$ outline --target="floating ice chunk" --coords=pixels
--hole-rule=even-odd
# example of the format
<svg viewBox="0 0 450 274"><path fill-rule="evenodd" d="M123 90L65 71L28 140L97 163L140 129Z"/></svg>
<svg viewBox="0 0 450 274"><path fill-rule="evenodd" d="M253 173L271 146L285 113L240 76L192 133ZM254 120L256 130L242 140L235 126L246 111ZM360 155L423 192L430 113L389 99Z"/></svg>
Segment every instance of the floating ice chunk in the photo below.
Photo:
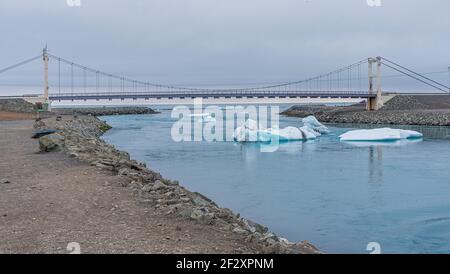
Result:
<svg viewBox="0 0 450 274"><path fill-rule="evenodd" d="M330 132L328 128L318 121L316 117L312 116L310 116L303 118L302 121L304 125L305 126L309 128L315 132L320 134L316 134L316 136L320 136L322 134L327 134Z"/></svg>
<svg viewBox="0 0 450 274"><path fill-rule="evenodd" d="M254 130L263 129L259 127L257 121L250 119L249 119L244 123L244 127L247 129L252 130Z"/></svg>
<svg viewBox="0 0 450 274"><path fill-rule="evenodd" d="M316 139L316 137L320 136L321 134L317 132L316 132L307 126L304 126L300 128L300 130L302 133L305 140Z"/></svg>
<svg viewBox="0 0 450 274"><path fill-rule="evenodd" d="M279 129L272 129L262 130L258 131L259 135L260 141L267 141L279 139L277 140L282 141L287 141L304 140L304 135L300 129L295 127L285 127L287 128Z"/></svg>
<svg viewBox="0 0 450 274"><path fill-rule="evenodd" d="M295 141L316 139L316 137L321 135L321 133L329 133L328 129L318 121L314 116L310 116L306 121L308 122L301 128L293 127L287 127L280 129L275 126L272 128L265 129L254 120L249 119L241 126L237 128L234 133L234 140L238 142L268 142L276 140L281 142L286 141Z"/></svg>
<svg viewBox="0 0 450 274"><path fill-rule="evenodd" d="M242 142L253 142L262 141L259 139L263 139L267 134L263 132L262 135L264 135L260 138L258 130L263 130L263 127L256 122L255 120L249 119L245 122L245 123L238 127L236 129L233 137L235 141Z"/></svg>
<svg viewBox="0 0 450 274"><path fill-rule="evenodd" d="M420 133L415 131L407 130L396 129L386 128L377 128L379 129L374 129L354 130L347 132L339 136L341 141L393 141L397 140L415 138L420 138L424 136Z"/></svg>
<svg viewBox="0 0 450 274"><path fill-rule="evenodd" d="M234 133L234 140L240 142L269 142L277 140L282 142L283 141L294 141L315 139L316 137L321 135L320 133L313 130L313 129L306 125L300 128L290 126L285 128L280 129L275 126L272 128L265 129L254 120L248 119L243 125L237 128Z"/></svg>
<svg viewBox="0 0 450 274"><path fill-rule="evenodd" d="M407 139L418 138L422 138L423 136L423 134L419 132L410 130L400 130L400 132L402 139Z"/></svg>
<svg viewBox="0 0 450 274"><path fill-rule="evenodd" d="M287 141L292 140L301 140L305 139L304 136L303 132L298 128L294 127L285 127L287 128L280 129L279 132L280 138L282 141L285 140Z"/></svg>

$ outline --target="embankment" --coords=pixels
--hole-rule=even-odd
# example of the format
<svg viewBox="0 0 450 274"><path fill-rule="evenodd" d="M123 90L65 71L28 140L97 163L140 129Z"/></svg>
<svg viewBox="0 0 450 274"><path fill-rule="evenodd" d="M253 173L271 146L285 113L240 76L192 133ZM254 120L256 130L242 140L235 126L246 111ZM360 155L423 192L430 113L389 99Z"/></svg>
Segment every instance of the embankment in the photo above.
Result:
<svg viewBox="0 0 450 274"><path fill-rule="evenodd" d="M15 99L0 99L0 111L8 112L27 113L33 113L36 111L33 104L19 98Z"/></svg>
<svg viewBox="0 0 450 274"><path fill-rule="evenodd" d="M372 124L418 125L427 126L450 126L450 96L446 95L428 95L426 96L396 96L386 103L384 107L377 111L366 111L364 104L342 107L318 106L294 106L280 114L293 117L305 117L313 114L319 120L326 123L349 123Z"/></svg>

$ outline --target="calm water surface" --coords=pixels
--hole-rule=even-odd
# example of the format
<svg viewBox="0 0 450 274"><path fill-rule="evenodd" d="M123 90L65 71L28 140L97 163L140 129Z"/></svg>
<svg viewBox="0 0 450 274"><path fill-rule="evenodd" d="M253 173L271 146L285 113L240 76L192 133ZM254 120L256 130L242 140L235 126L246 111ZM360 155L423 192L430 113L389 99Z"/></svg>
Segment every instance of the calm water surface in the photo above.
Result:
<svg viewBox="0 0 450 274"><path fill-rule="evenodd" d="M425 135L424 141L393 143L351 144L339 142L337 135L351 129L348 125L328 125L333 133L313 141L283 143L275 153L261 153L259 145L228 142L173 142L169 132L175 120L170 119L170 109L156 115L114 116L103 117L113 128L102 137L120 149L128 151L133 158L147 163L149 167L158 171L165 177L178 180L190 190L203 193L224 207L230 208L244 216L266 225L273 231L293 241L308 240L325 252L338 253L367 253L366 247L369 242L380 242L383 253L450 253L450 128L405 127L422 131ZM300 126L300 119L281 117L280 126Z"/></svg>

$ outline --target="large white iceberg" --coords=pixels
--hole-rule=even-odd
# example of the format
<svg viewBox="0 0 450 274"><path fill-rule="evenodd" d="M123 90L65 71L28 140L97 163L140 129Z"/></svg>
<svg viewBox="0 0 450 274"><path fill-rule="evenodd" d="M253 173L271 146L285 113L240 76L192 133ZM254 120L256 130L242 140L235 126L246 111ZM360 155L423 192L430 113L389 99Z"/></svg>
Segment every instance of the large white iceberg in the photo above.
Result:
<svg viewBox="0 0 450 274"><path fill-rule="evenodd" d="M379 128L375 129L371 129L355 130L349 131L339 136L341 141L394 141L404 139L419 138L424 137L422 133L410 130L395 129L387 128Z"/></svg>
<svg viewBox="0 0 450 274"><path fill-rule="evenodd" d="M307 125L299 128L290 126L282 129L276 128L277 127L265 129L254 120L248 119L244 124L236 128L234 135L234 140L240 142L269 142L273 140L284 141L291 141L308 140L315 139L316 137L322 135L317 131L316 131L311 127ZM322 126L315 125L315 127L320 127L324 126L319 123ZM323 128L321 128L321 132L325 132Z"/></svg>

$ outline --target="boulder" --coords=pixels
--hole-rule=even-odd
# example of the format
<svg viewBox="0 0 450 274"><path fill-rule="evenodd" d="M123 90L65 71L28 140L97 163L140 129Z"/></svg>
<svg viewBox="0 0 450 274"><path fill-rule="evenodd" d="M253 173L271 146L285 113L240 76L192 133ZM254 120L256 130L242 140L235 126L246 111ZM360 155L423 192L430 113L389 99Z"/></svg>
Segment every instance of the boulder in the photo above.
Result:
<svg viewBox="0 0 450 274"><path fill-rule="evenodd" d="M217 206L214 202L205 196L197 192L193 192L191 195L192 202L197 206L208 206L210 205Z"/></svg>
<svg viewBox="0 0 450 274"><path fill-rule="evenodd" d="M167 185L166 185L159 180L157 180L152 187L152 190L155 191L167 188Z"/></svg>
<svg viewBox="0 0 450 274"><path fill-rule="evenodd" d="M194 220L199 221L203 223L209 224L213 224L215 219L215 215L213 213L209 213L207 210L203 209L194 209L191 213L190 218Z"/></svg>
<svg viewBox="0 0 450 274"><path fill-rule="evenodd" d="M149 184L147 184L142 187L142 191L147 192L153 191L152 190L152 186Z"/></svg>
<svg viewBox="0 0 450 274"><path fill-rule="evenodd" d="M42 129L46 127L46 125L42 120L38 119L37 119L34 124L33 127L33 128L38 129Z"/></svg>
<svg viewBox="0 0 450 274"><path fill-rule="evenodd" d="M48 152L56 150L59 150L64 144L64 136L58 133L53 133L55 134L50 134L39 138L39 147L41 152Z"/></svg>
<svg viewBox="0 0 450 274"><path fill-rule="evenodd" d="M243 221L245 228L249 231L253 233L257 232L258 233L264 234L268 232L268 228L264 226L250 220L243 219Z"/></svg>

